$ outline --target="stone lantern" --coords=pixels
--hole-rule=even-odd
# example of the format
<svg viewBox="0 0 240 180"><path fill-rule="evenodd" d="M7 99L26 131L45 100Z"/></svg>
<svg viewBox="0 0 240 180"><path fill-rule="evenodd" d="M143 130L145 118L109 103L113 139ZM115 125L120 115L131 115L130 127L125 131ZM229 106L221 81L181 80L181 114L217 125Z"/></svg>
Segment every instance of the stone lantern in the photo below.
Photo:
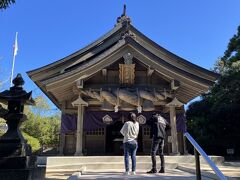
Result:
<svg viewBox="0 0 240 180"><path fill-rule="evenodd" d="M22 172L26 173L26 169L29 167L31 159L30 157L31 153L31 148L23 137L19 128L22 122L28 118L23 113L24 105L34 105L35 103L32 97L32 92L27 92L23 89L24 81L20 73L16 77L13 81L14 86L9 89L11 90L6 90L0 93L0 102L5 104L9 107L6 109L0 106L0 117L6 120L7 126L8 124L8 129L6 133L0 137L0 174L5 173L9 174L7 170L11 169L12 170L19 169L17 170L25 169Z"/></svg>

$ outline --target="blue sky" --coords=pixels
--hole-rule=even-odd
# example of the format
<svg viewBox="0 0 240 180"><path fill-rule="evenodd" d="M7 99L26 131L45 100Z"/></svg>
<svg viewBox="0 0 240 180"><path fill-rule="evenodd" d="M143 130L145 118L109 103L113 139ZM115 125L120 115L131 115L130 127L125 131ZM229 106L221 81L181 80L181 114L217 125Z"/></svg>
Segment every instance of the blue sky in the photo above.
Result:
<svg viewBox="0 0 240 180"><path fill-rule="evenodd" d="M8 88L11 69L11 65L13 50L13 46L16 30L19 34L18 41L19 50L16 57L15 74L21 72L26 82L25 87L28 90L34 90L33 95L38 96L40 92L33 82L27 77L26 72L46 65L62 58L82 48L98 38L111 29L116 22L116 18L122 14L123 4L127 4L127 15L131 17L133 25L144 34L157 43L172 52L194 63L207 69L212 68L218 57L222 56L227 46L229 39L236 33L237 27L240 23L240 15L239 10L240 4L240 0L203 0L199 1L187 0L169 0L165 1L153 0L100 0L90 0L84 1L76 0L62 1L56 0L26 1L16 0L16 4L11 5L11 7L0 12L0 79L5 81L3 88Z"/></svg>

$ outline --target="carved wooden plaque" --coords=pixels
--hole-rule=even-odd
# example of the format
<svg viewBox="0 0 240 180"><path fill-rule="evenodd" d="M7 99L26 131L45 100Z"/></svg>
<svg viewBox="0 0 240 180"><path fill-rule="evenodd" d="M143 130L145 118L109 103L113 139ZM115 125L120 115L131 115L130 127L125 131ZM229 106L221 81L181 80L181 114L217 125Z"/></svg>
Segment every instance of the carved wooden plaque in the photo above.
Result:
<svg viewBox="0 0 240 180"><path fill-rule="evenodd" d="M121 84L134 84L135 74L135 64L119 64L119 79Z"/></svg>

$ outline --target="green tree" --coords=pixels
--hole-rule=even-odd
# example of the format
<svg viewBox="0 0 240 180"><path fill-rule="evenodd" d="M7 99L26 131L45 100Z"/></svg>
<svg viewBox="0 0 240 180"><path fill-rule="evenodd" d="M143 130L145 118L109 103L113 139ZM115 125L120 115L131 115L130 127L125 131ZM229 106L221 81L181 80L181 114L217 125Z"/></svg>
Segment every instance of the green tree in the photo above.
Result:
<svg viewBox="0 0 240 180"><path fill-rule="evenodd" d="M215 66L215 70L223 75L230 75L235 72L239 72L240 68L240 25L238 28L238 32L230 39L227 50L224 52L224 56L219 59L216 63Z"/></svg>
<svg viewBox="0 0 240 180"><path fill-rule="evenodd" d="M215 71L220 73L222 75L217 82L213 87L209 93L203 95L201 101L195 102L190 105L186 113L188 128L189 130L208 152L221 155L226 155L226 148L234 148L236 154L240 156L240 146L237 142L239 141L240 136L239 132L240 122L240 64L240 25L238 28L238 32L230 39L227 50L225 51L223 56L216 62L214 69Z"/></svg>
<svg viewBox="0 0 240 180"><path fill-rule="evenodd" d="M0 0L0 9L4 9L8 8L11 4L15 3L15 0Z"/></svg>
<svg viewBox="0 0 240 180"><path fill-rule="evenodd" d="M25 132L31 136L37 138L42 146L53 146L58 145L59 138L60 122L60 116L56 115L55 116L47 117L35 116L33 115L27 118L30 118L22 124L24 125L21 128L23 132Z"/></svg>
<svg viewBox="0 0 240 180"><path fill-rule="evenodd" d="M25 110L25 113L28 114L30 112L36 116L38 116L42 117L47 116L47 115L50 110L50 106L47 101L45 97L44 99L44 97L40 95L41 96L36 97L34 100L36 104L36 106L27 106L28 109Z"/></svg>
<svg viewBox="0 0 240 180"><path fill-rule="evenodd" d="M1 103L0 104L0 137L5 133L4 129L2 129L5 125L6 124L4 119L1 118L2 115L6 113L5 112L4 108L6 108L6 105L5 105ZM0 81L0 88L1 90L2 83L1 82L3 81Z"/></svg>
<svg viewBox="0 0 240 180"><path fill-rule="evenodd" d="M26 133L23 132L23 134L24 138L28 141L26 142L31 145L32 151L33 153L37 153L37 151L39 151L41 147L40 144L39 140L38 139L31 136Z"/></svg>
<svg viewBox="0 0 240 180"><path fill-rule="evenodd" d="M0 138L5 132L3 128L5 125L6 124L4 119L0 118Z"/></svg>
<svg viewBox="0 0 240 180"><path fill-rule="evenodd" d="M46 100L43 96L40 96L36 98L36 106L25 106L25 114L27 115L28 119L28 120L23 123L21 129L24 132L33 137L38 139L41 145L41 146L45 146L49 147L50 146L54 146L58 145L60 128L60 114L61 113L57 112L53 115L49 116L48 113L50 109L50 107Z"/></svg>

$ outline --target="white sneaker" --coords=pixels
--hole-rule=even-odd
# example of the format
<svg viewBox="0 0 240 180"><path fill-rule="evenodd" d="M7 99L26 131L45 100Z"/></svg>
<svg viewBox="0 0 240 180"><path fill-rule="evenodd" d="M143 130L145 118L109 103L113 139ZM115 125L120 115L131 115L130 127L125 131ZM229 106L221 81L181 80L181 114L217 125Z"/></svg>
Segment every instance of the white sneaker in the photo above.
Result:
<svg viewBox="0 0 240 180"><path fill-rule="evenodd" d="M132 173L132 175L136 175L136 171L132 171L131 175Z"/></svg>
<svg viewBox="0 0 240 180"><path fill-rule="evenodd" d="M122 174L125 176L129 175L129 171L127 171Z"/></svg>

